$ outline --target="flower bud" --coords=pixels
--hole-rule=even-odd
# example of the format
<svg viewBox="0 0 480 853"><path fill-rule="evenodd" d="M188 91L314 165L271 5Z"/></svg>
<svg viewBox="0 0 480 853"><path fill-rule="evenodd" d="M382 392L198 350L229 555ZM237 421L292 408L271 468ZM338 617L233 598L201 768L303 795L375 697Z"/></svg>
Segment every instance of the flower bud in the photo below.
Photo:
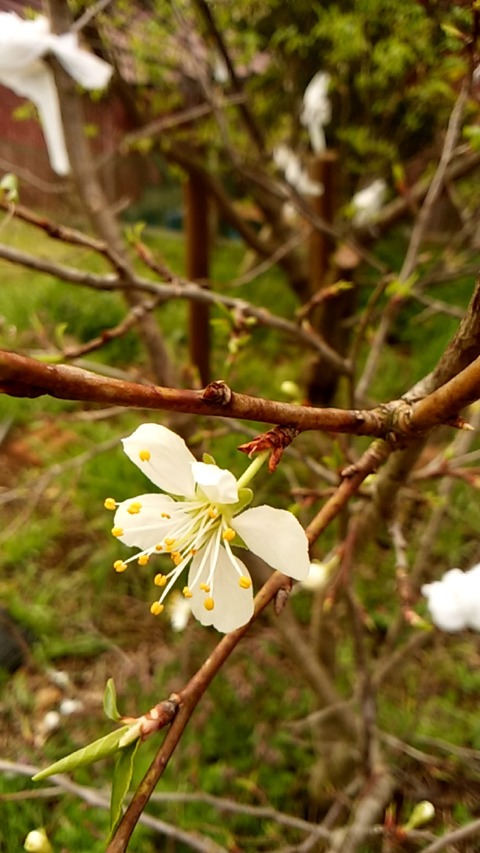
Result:
<svg viewBox="0 0 480 853"><path fill-rule="evenodd" d="M419 827L432 820L435 814L435 809L432 803L428 801L422 801L416 805L411 814L407 822L403 827L404 831L408 831Z"/></svg>
<svg viewBox="0 0 480 853"><path fill-rule="evenodd" d="M46 832L44 828L40 828L29 832L24 843L24 849L30 853L53 853L53 849L48 839Z"/></svg>

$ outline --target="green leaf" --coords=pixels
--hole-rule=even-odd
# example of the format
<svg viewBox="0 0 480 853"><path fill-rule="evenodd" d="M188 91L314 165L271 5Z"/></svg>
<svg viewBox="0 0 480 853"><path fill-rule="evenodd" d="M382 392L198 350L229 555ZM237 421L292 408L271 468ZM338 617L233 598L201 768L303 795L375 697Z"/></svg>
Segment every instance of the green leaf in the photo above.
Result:
<svg viewBox="0 0 480 853"><path fill-rule="evenodd" d="M138 738L136 741L121 749L117 756L113 775L110 810L110 832L108 840L110 841L114 833L123 814L123 804L130 787L134 764L134 760L140 741Z"/></svg>
<svg viewBox="0 0 480 853"><path fill-rule="evenodd" d="M33 781L38 781L55 774L69 772L79 767L94 763L117 752L123 744L120 743L134 727L138 729L137 722L123 726L116 730L61 759L33 776ZM138 730L137 737L141 734Z"/></svg>
<svg viewBox="0 0 480 853"><path fill-rule="evenodd" d="M113 679L111 677L107 682L105 689L103 701L103 707L105 715L116 722L120 719L120 714L117 708L117 697L115 684Z"/></svg>
<svg viewBox="0 0 480 853"><path fill-rule="evenodd" d="M216 465L216 462L213 456L206 452L202 454L202 460L205 464Z"/></svg>
<svg viewBox="0 0 480 853"><path fill-rule="evenodd" d="M388 297L408 298L410 295L413 287L418 279L418 273L413 273L404 281L397 279L392 280L388 285L385 292Z"/></svg>

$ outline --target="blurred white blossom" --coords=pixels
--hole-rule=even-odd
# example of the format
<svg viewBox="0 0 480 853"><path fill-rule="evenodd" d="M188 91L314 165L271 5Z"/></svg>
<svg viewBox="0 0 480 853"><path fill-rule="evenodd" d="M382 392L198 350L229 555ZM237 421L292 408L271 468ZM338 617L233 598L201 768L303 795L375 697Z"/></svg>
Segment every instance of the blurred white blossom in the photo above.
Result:
<svg viewBox="0 0 480 853"><path fill-rule="evenodd" d="M43 718L41 728L44 734L48 734L58 729L60 725L61 721L60 715L58 711L54 710L51 710L46 712Z"/></svg>
<svg viewBox="0 0 480 853"><path fill-rule="evenodd" d="M187 626L191 613L191 607L188 599L184 597L178 592L174 592L171 597L169 604L168 613L172 629L177 632L182 632Z"/></svg>
<svg viewBox="0 0 480 853"><path fill-rule="evenodd" d="M454 568L446 572L441 580L423 585L421 589L422 593L427 599L428 608L433 622L439 629L453 633L469 628L476 631L480 631L480 563L465 573L458 568Z"/></svg>
<svg viewBox="0 0 480 853"><path fill-rule="evenodd" d="M73 714L81 711L84 709L84 705L81 700L73 699L66 698L60 702L59 711L62 716L69 716Z"/></svg>
<svg viewBox="0 0 480 853"><path fill-rule="evenodd" d="M383 179L377 179L364 189L358 192L353 196L351 204L353 211L353 224L359 227L363 227L374 223L378 216L385 200L387 189L387 185Z"/></svg>
<svg viewBox="0 0 480 853"><path fill-rule="evenodd" d="M329 575L328 567L323 563L319 561L311 561L310 566L309 573L305 579L300 584L301 587L310 591L316 591L322 589L325 585L328 579Z"/></svg>
<svg viewBox="0 0 480 853"><path fill-rule="evenodd" d="M326 148L326 144L324 128L331 120L331 104L328 95L328 91L331 80L329 73L319 71L312 79L309 83L304 93L303 102L303 108L300 118L301 123L308 129L312 148L315 153L322 153Z"/></svg>
<svg viewBox="0 0 480 853"><path fill-rule="evenodd" d="M23 19L14 12L2 12L0 16L0 83L33 102L38 110L52 168L60 175L69 174L70 166L64 136L57 91L52 70L42 58L50 53L54 55L73 79L86 89L101 89L108 85L113 69L110 64L80 47L76 33L55 34L51 32L49 20L41 14L33 19Z"/></svg>
<svg viewBox="0 0 480 853"><path fill-rule="evenodd" d="M323 194L323 186L310 178L307 172L303 167L299 158L287 145L281 144L274 149L273 154L273 158L276 165L284 174L286 181L299 193L303 195L319 196Z"/></svg>

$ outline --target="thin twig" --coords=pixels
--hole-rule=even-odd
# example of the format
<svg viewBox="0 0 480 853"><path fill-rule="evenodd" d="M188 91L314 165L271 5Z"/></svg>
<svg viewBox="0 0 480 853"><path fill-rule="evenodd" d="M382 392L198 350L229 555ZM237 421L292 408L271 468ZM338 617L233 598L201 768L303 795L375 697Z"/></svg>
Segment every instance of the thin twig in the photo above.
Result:
<svg viewBox="0 0 480 853"><path fill-rule="evenodd" d="M438 165L413 229L406 255L398 278L399 282L406 282L415 270L421 245L424 239L447 174L447 169L452 157L460 133L462 120L470 86L470 79L465 79L452 111L448 124L443 147ZM356 392L359 400L363 399L371 382L377 366L390 326L404 302L404 297L395 295L388 302L383 314L372 344L363 373L359 380Z"/></svg>

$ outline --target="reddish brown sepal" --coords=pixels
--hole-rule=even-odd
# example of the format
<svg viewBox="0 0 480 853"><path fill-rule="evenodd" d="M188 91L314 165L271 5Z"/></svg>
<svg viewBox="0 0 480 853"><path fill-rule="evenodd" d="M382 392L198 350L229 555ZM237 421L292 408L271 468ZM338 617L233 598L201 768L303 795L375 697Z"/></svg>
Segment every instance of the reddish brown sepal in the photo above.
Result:
<svg viewBox="0 0 480 853"><path fill-rule="evenodd" d="M288 426L276 426L267 432L256 437L249 442L239 446L238 450L247 454L250 458L256 453L268 450L272 451L269 461L268 469L271 473L275 471L285 449L293 440L298 435L300 430L294 426L286 425Z"/></svg>

